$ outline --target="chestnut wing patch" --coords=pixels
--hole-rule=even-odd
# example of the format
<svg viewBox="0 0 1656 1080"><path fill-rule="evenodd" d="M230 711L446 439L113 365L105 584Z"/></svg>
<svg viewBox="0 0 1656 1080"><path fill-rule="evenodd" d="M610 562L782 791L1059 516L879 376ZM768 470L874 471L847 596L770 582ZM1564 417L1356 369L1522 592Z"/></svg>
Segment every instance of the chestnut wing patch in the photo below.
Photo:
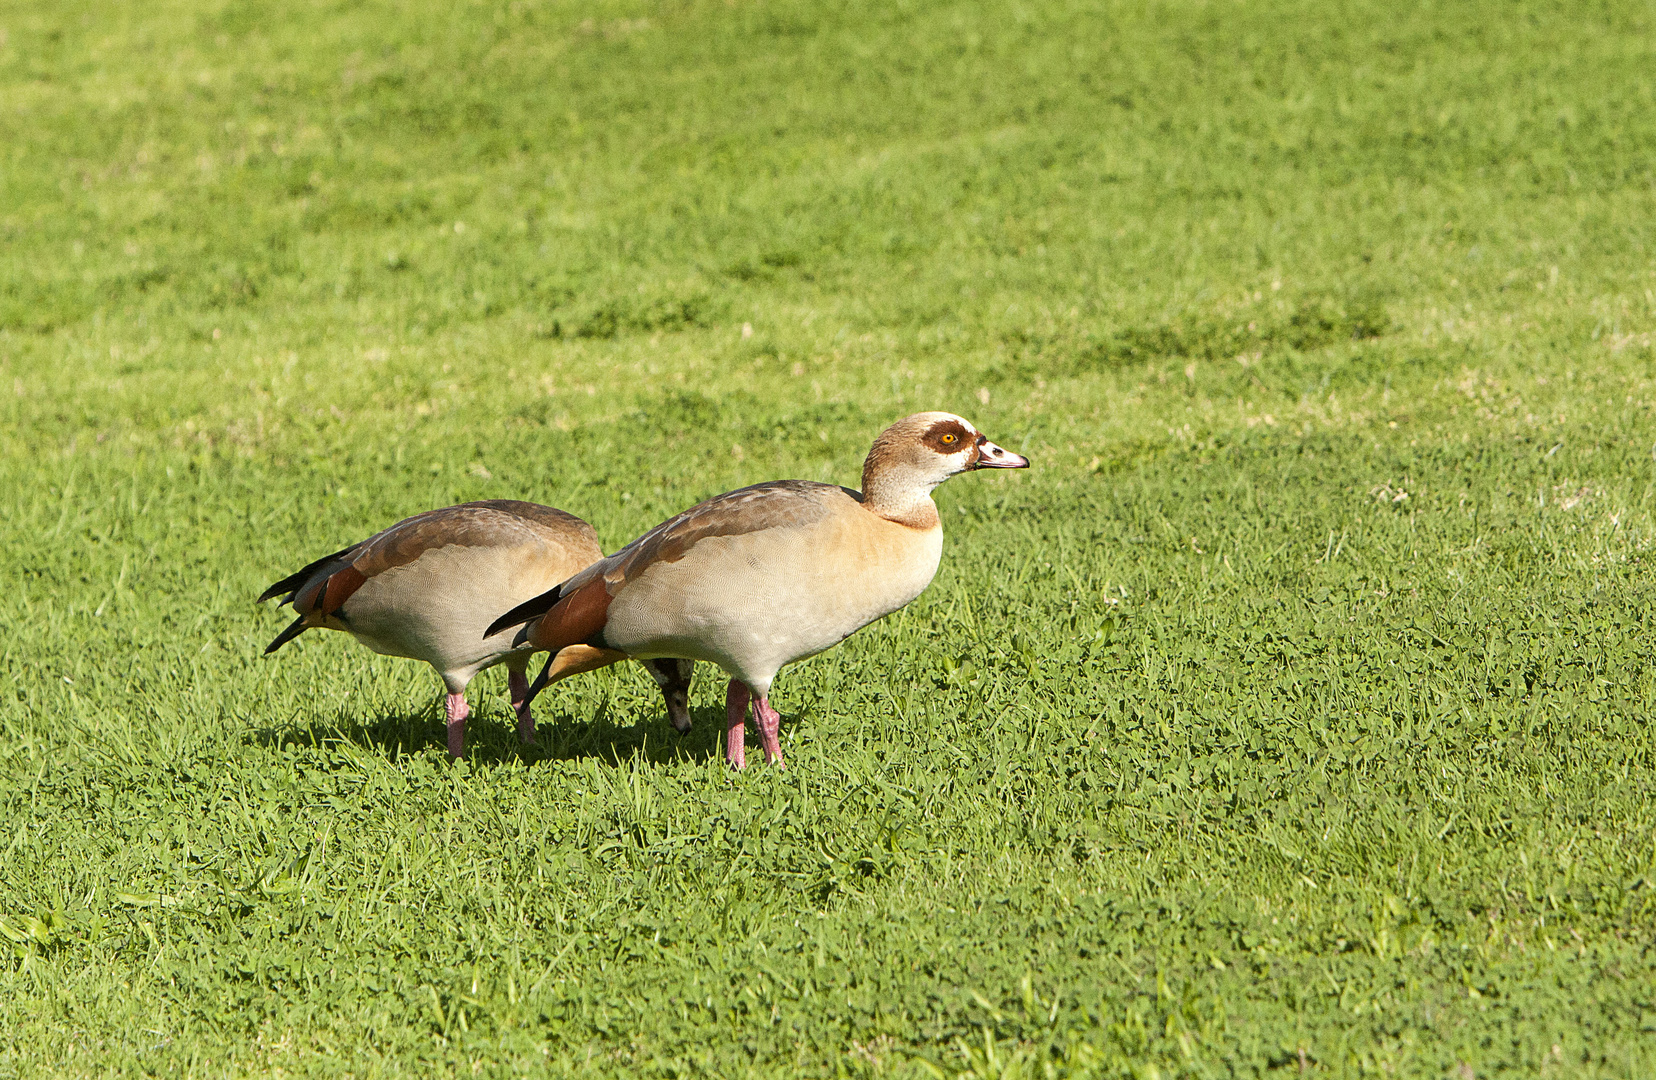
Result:
<svg viewBox="0 0 1656 1080"><path fill-rule="evenodd" d="M527 639L536 649L547 649L555 653L571 645L584 644L602 648L602 637L612 596L601 579L593 578L583 585L563 592L557 603L530 628Z"/></svg>

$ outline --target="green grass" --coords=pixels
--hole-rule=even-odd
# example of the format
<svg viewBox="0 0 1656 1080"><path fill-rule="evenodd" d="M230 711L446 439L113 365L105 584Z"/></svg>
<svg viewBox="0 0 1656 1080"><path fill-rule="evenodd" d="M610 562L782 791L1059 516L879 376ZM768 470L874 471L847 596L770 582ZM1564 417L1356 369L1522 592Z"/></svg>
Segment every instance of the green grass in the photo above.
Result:
<svg viewBox="0 0 1656 1080"><path fill-rule="evenodd" d="M1135 1076L1642 1077L1656 1072L1656 651L1651 640L1656 320L1656 14L1648 4L916 3L62 3L16 0L0 16L0 1075ZM517 748L499 672L477 680L467 762L446 764L436 678L321 633L261 659L283 618L251 600L280 574L413 512L470 498L534 498L588 517L608 549L712 492L783 475L854 483L869 440L894 417L929 407L956 410L1036 464L1027 474L961 477L938 493L948 536L939 578L914 605L778 679L788 772L720 765L721 684L703 669L683 739L635 667L575 680L540 699L541 747Z"/></svg>

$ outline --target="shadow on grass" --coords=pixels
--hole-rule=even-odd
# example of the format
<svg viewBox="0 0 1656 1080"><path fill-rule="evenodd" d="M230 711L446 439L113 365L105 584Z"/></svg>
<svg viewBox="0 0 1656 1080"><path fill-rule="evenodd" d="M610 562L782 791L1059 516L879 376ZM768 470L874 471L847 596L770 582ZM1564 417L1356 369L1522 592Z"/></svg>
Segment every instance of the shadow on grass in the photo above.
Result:
<svg viewBox="0 0 1656 1080"><path fill-rule="evenodd" d="M722 707L692 708L693 729L682 735L672 728L664 714L641 718L631 723L616 723L605 710L589 721L567 715L537 716L536 742L526 745L519 742L511 715L473 713L467 724L465 758L475 767L515 762L532 765L542 761L594 758L615 765L639 759L654 765L685 761L704 762L722 755L725 715ZM303 747L318 748L341 741L384 755L389 762L446 748L446 728L437 710L415 713L389 713L366 722L348 718L320 719L301 725L267 728L251 733L247 742L267 748Z"/></svg>

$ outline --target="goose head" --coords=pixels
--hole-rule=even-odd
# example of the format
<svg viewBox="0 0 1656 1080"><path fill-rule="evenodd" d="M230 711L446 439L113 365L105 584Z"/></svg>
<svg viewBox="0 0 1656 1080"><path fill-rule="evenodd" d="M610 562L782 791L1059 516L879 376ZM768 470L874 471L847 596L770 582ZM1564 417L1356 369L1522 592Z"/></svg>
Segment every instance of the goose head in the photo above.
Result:
<svg viewBox="0 0 1656 1080"><path fill-rule="evenodd" d="M887 428L876 439L863 465L863 491L866 504L871 510L893 520L920 525L916 515L935 521L935 508L927 515L931 491L949 478L963 472L987 468L1028 468L1028 459L994 444L963 417L945 412L923 412L906 417Z"/></svg>

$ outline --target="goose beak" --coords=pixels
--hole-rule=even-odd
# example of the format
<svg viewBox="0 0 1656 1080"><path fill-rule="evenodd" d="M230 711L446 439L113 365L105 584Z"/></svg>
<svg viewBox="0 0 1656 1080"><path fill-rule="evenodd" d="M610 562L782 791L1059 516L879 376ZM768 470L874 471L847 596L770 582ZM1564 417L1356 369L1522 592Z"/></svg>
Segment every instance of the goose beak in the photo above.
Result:
<svg viewBox="0 0 1656 1080"><path fill-rule="evenodd" d="M692 718L688 708L688 693L693 675L694 662L687 659L663 658L643 661L644 665L663 691L670 722L679 733L688 732L692 726Z"/></svg>
<svg viewBox="0 0 1656 1080"><path fill-rule="evenodd" d="M984 439L978 443L979 455L968 469L999 468L1013 469L1029 467L1030 463L1027 458L1004 449Z"/></svg>

